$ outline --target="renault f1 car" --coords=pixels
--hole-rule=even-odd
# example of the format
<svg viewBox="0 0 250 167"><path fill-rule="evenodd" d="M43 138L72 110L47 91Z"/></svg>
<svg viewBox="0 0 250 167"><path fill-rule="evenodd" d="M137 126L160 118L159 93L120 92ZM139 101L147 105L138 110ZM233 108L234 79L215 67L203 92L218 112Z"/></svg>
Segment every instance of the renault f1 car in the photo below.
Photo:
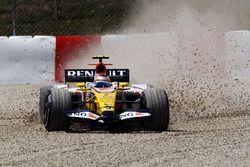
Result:
<svg viewBox="0 0 250 167"><path fill-rule="evenodd" d="M162 131L167 130L169 122L169 105L167 93L162 89L155 89L145 84L133 84L129 85L129 69L107 69L106 66L111 65L103 63L103 59L108 59L108 56L99 55L92 58L100 61L96 64L89 64L91 65L95 65L95 69L65 69L65 85L55 85L43 86L40 90L40 94L39 111L40 119L47 131L55 131L68 130L73 122L76 122L93 126L113 127L119 124L127 124L131 122L138 123L144 130L157 131Z"/></svg>

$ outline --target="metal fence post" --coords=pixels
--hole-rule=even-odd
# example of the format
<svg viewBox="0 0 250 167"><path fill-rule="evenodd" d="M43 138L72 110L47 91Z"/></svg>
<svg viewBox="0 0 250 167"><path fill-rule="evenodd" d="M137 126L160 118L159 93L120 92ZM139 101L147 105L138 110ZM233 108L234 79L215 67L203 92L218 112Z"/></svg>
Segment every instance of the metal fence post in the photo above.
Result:
<svg viewBox="0 0 250 167"><path fill-rule="evenodd" d="M56 22L58 18L58 13L57 15L58 11L57 12L58 8L57 4L58 6L57 0L54 0L54 15Z"/></svg>
<svg viewBox="0 0 250 167"><path fill-rule="evenodd" d="M17 35L16 34L16 0L12 0L12 28L13 36Z"/></svg>

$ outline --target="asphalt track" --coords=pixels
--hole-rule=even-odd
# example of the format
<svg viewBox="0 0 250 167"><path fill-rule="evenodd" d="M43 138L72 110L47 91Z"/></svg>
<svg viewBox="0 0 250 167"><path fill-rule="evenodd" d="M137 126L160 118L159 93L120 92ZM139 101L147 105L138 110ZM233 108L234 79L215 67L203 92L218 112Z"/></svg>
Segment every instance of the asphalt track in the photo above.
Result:
<svg viewBox="0 0 250 167"><path fill-rule="evenodd" d="M250 163L250 115L248 112L242 113L234 113L230 112L221 116L183 118L171 120L170 129L166 132L157 133L151 132L130 132L110 133L105 131L68 133L66 132L54 132L48 133L38 122L38 114L39 85L20 84L18 85L0 85L0 166L248 166Z"/></svg>

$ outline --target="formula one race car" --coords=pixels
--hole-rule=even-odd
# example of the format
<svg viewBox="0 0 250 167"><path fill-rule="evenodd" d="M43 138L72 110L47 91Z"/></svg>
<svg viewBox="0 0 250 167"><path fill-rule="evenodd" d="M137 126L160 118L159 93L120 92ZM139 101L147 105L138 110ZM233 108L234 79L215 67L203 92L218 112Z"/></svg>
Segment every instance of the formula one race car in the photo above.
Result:
<svg viewBox="0 0 250 167"><path fill-rule="evenodd" d="M129 86L129 69L106 69L106 66L111 64L104 64L102 59L108 59L108 56L99 55L92 58L95 59L99 59L99 63L89 65L95 65L95 69L65 69L65 85L57 85L43 86L40 90L40 94L39 113L41 122L43 123L47 131L53 131L68 130L73 122L78 122L94 127L105 127L107 128L114 127L121 124L136 123L140 125L144 130L161 131L167 130L169 122L169 104L167 95L165 91L161 89L154 89L145 84L133 84Z"/></svg>

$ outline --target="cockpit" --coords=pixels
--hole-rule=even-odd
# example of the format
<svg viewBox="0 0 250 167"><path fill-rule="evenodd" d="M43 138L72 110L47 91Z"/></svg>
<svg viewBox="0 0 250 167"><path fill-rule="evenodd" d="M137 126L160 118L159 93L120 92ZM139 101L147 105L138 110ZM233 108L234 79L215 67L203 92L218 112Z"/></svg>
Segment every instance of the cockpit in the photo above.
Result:
<svg viewBox="0 0 250 167"><path fill-rule="evenodd" d="M112 88L113 85L111 85L113 84L107 81L96 81L92 83L94 84L92 86L95 88Z"/></svg>

